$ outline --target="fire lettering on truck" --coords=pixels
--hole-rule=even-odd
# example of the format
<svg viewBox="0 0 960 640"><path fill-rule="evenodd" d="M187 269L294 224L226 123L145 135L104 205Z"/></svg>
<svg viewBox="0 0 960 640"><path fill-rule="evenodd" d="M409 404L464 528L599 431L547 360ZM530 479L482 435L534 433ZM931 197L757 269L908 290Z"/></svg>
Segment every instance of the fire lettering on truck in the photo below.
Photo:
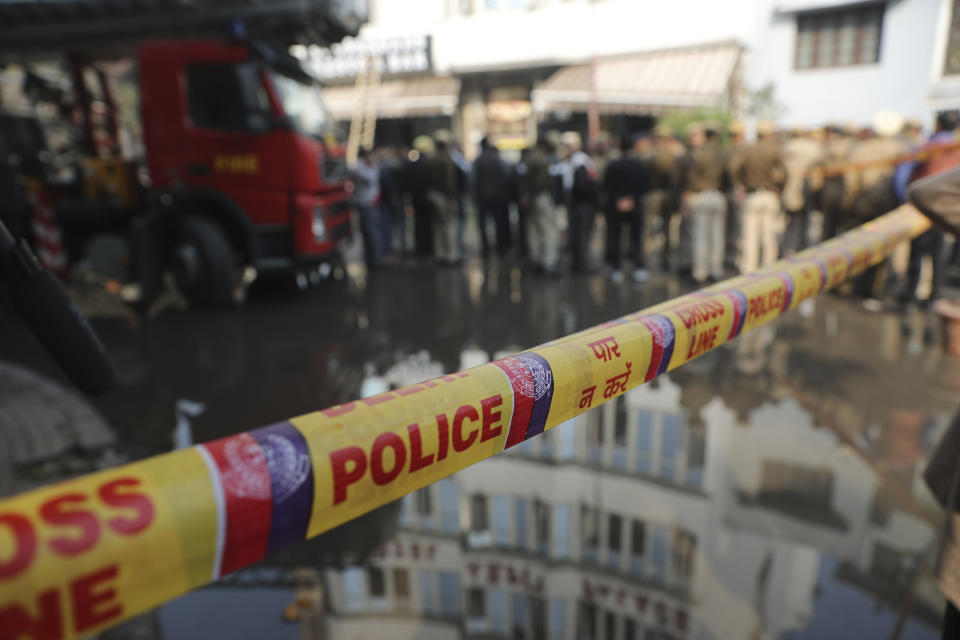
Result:
<svg viewBox="0 0 960 640"><path fill-rule="evenodd" d="M395 432L381 433L374 441L368 453L363 447L349 446L330 452L329 457L332 471L333 489L333 506L346 501L349 496L349 487L362 479L369 473L372 481L378 486L388 485L397 479L404 469L409 473L415 473L445 459L451 446L455 452L461 453L478 443L486 442L501 435L503 428L501 407L504 402L501 394L481 399L479 410L471 404L462 405L450 416L444 413L437 415L433 421L437 430L437 451L424 451L423 429L431 427L414 422L406 427L406 438Z"/></svg>
<svg viewBox="0 0 960 640"><path fill-rule="evenodd" d="M230 173L253 174L258 173L259 169L258 157L254 154L220 154L215 156L214 161L214 171L221 173Z"/></svg>

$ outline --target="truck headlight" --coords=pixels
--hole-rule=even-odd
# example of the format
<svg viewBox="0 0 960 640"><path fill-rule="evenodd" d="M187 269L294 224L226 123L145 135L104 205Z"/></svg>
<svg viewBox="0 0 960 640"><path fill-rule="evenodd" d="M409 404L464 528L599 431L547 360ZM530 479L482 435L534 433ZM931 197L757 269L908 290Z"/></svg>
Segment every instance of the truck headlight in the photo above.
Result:
<svg viewBox="0 0 960 640"><path fill-rule="evenodd" d="M324 219L324 210L322 206L316 206L313 211L312 232L316 241L323 241L326 237L326 229Z"/></svg>

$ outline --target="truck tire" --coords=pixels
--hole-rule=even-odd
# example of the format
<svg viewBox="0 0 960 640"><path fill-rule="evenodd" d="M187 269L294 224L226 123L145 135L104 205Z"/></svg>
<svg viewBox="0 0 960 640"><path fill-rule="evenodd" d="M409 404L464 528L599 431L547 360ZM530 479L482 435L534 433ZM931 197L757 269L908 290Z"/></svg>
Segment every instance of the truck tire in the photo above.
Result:
<svg viewBox="0 0 960 640"><path fill-rule="evenodd" d="M235 302L235 292L238 281L238 271L235 262L232 248L223 230L213 221L197 215L187 215L180 219L176 242L173 248L172 264L175 281L183 294L194 306L223 306Z"/></svg>

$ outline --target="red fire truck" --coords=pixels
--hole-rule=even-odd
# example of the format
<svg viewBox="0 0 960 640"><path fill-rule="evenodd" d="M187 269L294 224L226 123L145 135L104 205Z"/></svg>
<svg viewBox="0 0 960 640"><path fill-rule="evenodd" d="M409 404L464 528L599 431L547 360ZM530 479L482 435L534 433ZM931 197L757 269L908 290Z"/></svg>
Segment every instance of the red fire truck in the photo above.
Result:
<svg viewBox="0 0 960 640"><path fill-rule="evenodd" d="M302 42L305 24L328 40L351 32L342 19L345 3L321 2L209 2L213 17L189 23L137 1L129 4L140 22L107 21L108 14L91 16L85 27L65 25L54 13L13 23L9 34L0 26L0 57L31 55L44 46L62 53L68 45L72 82L70 114L80 130L84 157L81 185L70 188L51 186L46 192L70 253L81 253L88 240L107 230L127 240L131 279L139 282L145 301L158 292L165 273L172 273L180 290L195 304L217 304L236 299L252 272L301 271L328 259L338 243L349 235L352 211L345 153L324 106L320 87L286 50L289 43ZM124 48L136 50L136 75L145 158L139 170L129 159L120 158L116 101L102 69L93 60L124 53ZM266 12L256 22L260 31L251 33L237 21L248 4ZM0 4L0 23L15 4L37 8L36 2L13 2ZM142 35L203 34L197 38L142 39ZM104 11L116 11L117 2L103 2ZM78 3L50 2L39 6L45 8ZM313 9L311 23L304 18L303 7ZM190 3L202 13L204 2ZM271 46L257 38L269 35Z"/></svg>

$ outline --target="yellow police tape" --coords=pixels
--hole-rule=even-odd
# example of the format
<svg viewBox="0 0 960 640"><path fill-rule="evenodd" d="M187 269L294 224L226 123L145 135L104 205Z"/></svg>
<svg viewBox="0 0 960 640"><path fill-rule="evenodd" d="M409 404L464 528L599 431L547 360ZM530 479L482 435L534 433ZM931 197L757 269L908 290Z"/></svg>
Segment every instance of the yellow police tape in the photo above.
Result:
<svg viewBox="0 0 960 640"><path fill-rule="evenodd" d="M207 443L46 487L0 501L0 638L69 638L93 633L256 561L278 549L316 535L528 439L779 316L800 303L881 261L896 245L928 229L928 221L906 205L848 233L750 275L741 276L501 360L461 372Z"/></svg>

